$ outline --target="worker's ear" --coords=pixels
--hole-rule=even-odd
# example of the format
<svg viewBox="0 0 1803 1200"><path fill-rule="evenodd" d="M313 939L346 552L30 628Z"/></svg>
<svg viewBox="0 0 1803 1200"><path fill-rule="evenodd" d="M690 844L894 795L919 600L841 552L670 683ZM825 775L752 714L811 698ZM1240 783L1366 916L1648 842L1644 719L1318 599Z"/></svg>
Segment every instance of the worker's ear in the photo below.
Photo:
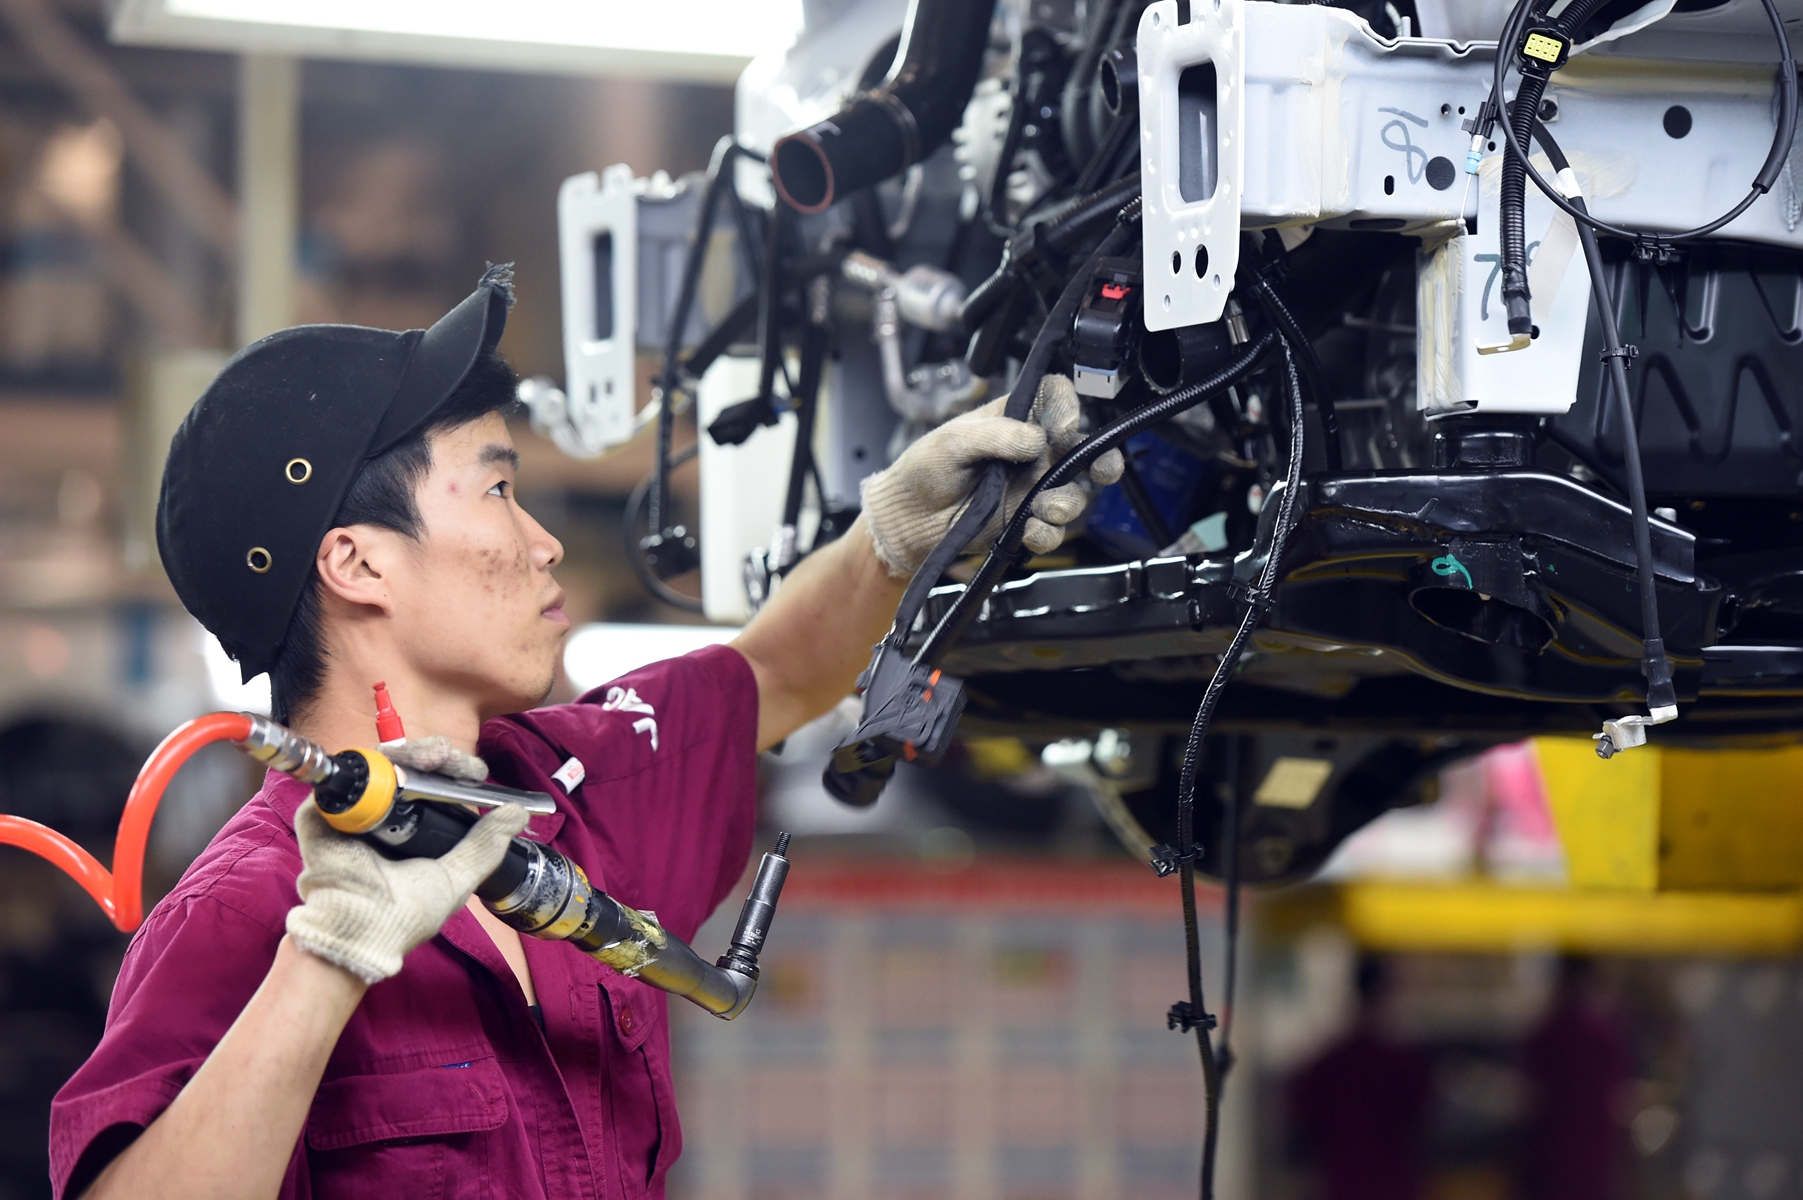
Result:
<svg viewBox="0 0 1803 1200"><path fill-rule="evenodd" d="M328 594L351 604L370 606L389 613L394 602L387 577L394 548L390 543L397 537L393 532L364 525L333 528L325 534L316 558L316 570Z"/></svg>

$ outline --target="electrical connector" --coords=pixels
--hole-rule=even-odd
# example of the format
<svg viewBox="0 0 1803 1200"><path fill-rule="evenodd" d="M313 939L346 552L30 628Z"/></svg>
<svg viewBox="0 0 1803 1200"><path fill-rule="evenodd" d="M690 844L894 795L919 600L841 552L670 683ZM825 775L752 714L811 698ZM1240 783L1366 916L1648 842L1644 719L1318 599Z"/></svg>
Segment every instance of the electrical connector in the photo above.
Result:
<svg viewBox="0 0 1803 1200"><path fill-rule="evenodd" d="M826 790L844 803L864 808L874 803L900 760L929 766L937 762L950 743L967 698L962 680L910 659L893 645L884 644L858 682L866 697L865 716L855 732L836 748L822 778Z"/></svg>

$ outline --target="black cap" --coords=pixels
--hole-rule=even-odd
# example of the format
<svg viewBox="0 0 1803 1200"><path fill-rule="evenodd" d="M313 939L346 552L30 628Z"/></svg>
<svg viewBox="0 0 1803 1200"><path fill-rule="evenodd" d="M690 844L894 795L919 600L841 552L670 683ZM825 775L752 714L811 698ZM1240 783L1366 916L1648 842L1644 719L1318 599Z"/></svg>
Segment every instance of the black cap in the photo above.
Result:
<svg viewBox="0 0 1803 1200"><path fill-rule="evenodd" d="M418 430L453 393L478 357L498 343L512 302L511 266L490 267L473 293L427 330L391 331L340 325L299 326L267 336L236 353L207 388L173 438L163 476L156 521L160 557L182 603L239 663L245 680L270 669L311 572L318 547L363 465Z"/></svg>

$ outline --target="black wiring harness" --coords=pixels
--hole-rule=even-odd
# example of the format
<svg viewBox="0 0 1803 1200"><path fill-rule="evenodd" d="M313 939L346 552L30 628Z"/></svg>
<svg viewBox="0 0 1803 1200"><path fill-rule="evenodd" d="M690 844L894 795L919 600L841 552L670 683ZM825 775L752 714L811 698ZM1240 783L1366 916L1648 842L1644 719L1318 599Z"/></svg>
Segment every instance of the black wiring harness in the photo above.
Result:
<svg viewBox="0 0 1803 1200"><path fill-rule="evenodd" d="M1477 119L1477 129L1488 135L1488 122L1500 119L1509 153L1505 159L1502 191L1505 274L1511 257L1519 264L1521 293L1526 297L1526 253L1522 235L1525 190L1510 185L1510 178L1531 179L1548 199L1582 227L1634 242L1639 252L1663 259L1675 245L1713 234L1740 216L1775 184L1791 151L1798 113L1798 77L1782 18L1773 0L1760 0L1778 46L1778 118L1767 158L1745 197L1721 216L1691 229L1663 234L1624 228L1598 219L1580 202L1575 202L1541 175L1528 158L1528 146L1546 89L1554 72L1565 63L1573 36L1608 0L1575 0L1556 19L1542 20L1552 0L1518 0L1505 25L1494 65L1491 96ZM1519 87L1514 100L1504 100L1507 71L1512 64L1519 70ZM1510 324L1511 332L1529 333L1531 329ZM1551 46L1555 41L1563 44L1557 53Z"/></svg>
<svg viewBox="0 0 1803 1200"><path fill-rule="evenodd" d="M1187 996L1169 1009L1167 1026L1197 1036L1206 1100L1200 1183L1202 1200L1213 1200L1223 1082L1232 1064L1230 1039L1239 921L1239 754L1230 744L1219 832L1226 866L1225 967L1220 1020L1205 1007L1195 881L1200 852L1196 809L1202 751L1220 699L1274 600L1296 514L1306 441L1305 390L1322 425L1324 462L1331 473L1343 469L1340 425L1317 352L1281 293L1284 252L1267 233L1262 261L1249 258L1239 280L1263 310L1266 328L1208 377L1128 412L1095 431L1038 479L1008 519L968 583L929 631L920 626L930 592L994 518L1006 490L1006 467L989 463L948 532L909 581L894 622L859 681L866 712L855 734L836 750L822 780L829 791L852 805L873 804L900 761L933 762L950 742L966 699L961 682L944 674L942 664L1022 554L1022 539L1033 502L1044 491L1070 483L1104 454L1199 403L1216 400L1277 353L1289 420L1286 475L1263 503L1271 508L1263 558L1237 586L1245 609L1205 688L1187 736L1178 786L1176 845L1153 847L1153 870L1179 878L1186 948ZM1552 18L1552 0L1519 0L1504 25L1489 96L1469 127L1485 140L1500 120L1505 139L1501 194L1501 282L1510 333L1522 347L1535 335L1528 287L1525 206L1528 179L1577 224L1601 327L1608 380L1626 432L1626 469L1641 608L1648 705L1655 721L1675 712L1675 692L1661 634L1646 495L1627 373L1629 357L1603 271L1598 233L1631 240L1642 257L1666 261L1676 245L1720 231L1774 186L1789 152L1797 121L1798 76L1775 0L1761 0L1779 44L1778 118L1771 151L1747 195L1721 217L1692 229L1666 234L1621 229L1590 214L1561 149L1538 119L1548 82L1569 56L1574 37L1607 0L1576 0ZM779 206L760 229L730 183L735 158L762 159L726 139L715 152L658 381L661 403L655 472L634 492L627 509L628 557L648 589L673 604L694 606L659 578L684 546L681 529L668 524L668 473L696 452L669 453L676 395L756 319L762 355L759 395L731 409L711 431L718 441L736 443L776 417L774 384L781 373L802 430L810 429L830 337L819 290L811 296L798 382L789 380L780 335L785 294L809 274L787 259L794 217ZM1020 86L997 176L981 209L985 225L1008 239L999 269L967 299L963 314L973 371L987 375L1021 350L1026 322L1040 318L1005 407L1007 417L1025 420L1102 259L1130 249L1138 234L1140 177L1134 172L1136 113L1120 112L1077 176L1074 200L1008 228L1000 222L1008 163L1023 142ZM679 347L698 289L703 247L722 198L731 204L755 289L685 361ZM791 466L783 520L792 533L812 464L804 431ZM1560 182L1549 183L1527 157L1534 142L1546 151ZM1136 475L1122 481L1136 508L1159 520ZM1112 218L1113 224L1073 273L1065 266ZM1510 66L1520 74L1515 99L1504 98ZM1616 749L1605 734L1597 751L1606 758ZM641 509L650 529L638 534Z"/></svg>
<svg viewBox="0 0 1803 1200"><path fill-rule="evenodd" d="M1643 258L1668 262L1676 245L1715 233L1737 218L1774 185L1787 159L1795 135L1798 105L1797 68L1775 0L1761 0L1779 48L1778 118L1770 151L1746 196L1719 218L1669 235L1632 230L1601 221L1588 211L1565 156L1539 120L1541 102L1553 74L1567 62L1574 36L1607 0L1575 0L1555 18L1546 17L1552 0L1518 0L1505 24L1494 65L1491 94L1471 127L1479 137L1487 137L1493 122L1501 123L1506 143L1500 191L1501 280L1509 331L1519 348L1535 335L1528 282L1525 228L1525 183L1529 178L1548 199L1574 221L1584 251L1604 344L1602 357L1623 424L1625 469L1643 625L1643 660L1650 720L1656 722L1676 716L1676 695L1659 619L1656 579L1640 450L1626 370L1634 349L1622 343L1612 300L1605 287L1598 232L1630 240ZM1549 183L1529 160L1530 138L1546 149L1562 185ZM1607 727L1598 738L1597 754L1608 759L1619 749ZM1516 66L1519 82L1514 100L1506 99L1505 84L1510 64Z"/></svg>
<svg viewBox="0 0 1803 1200"><path fill-rule="evenodd" d="M1272 495L1279 505L1265 559L1246 595L1246 611L1211 676L1188 735L1179 781L1177 847L1156 846L1152 865L1160 875L1179 874L1185 935L1188 997L1172 1006L1167 1018L1168 1028L1196 1034L1205 1084L1205 1129L1200 1185L1201 1200L1212 1200L1222 1085L1232 1062L1225 1025L1218 1050L1209 1034L1220 1022L1206 1010L1202 980L1200 942L1195 891L1195 865L1201 851L1195 835L1195 804L1201 749L1221 693L1232 677L1254 630L1270 609L1293 519L1305 442L1302 388L1290 340L1281 339L1284 381L1290 402L1290 435L1286 476L1280 495ZM1238 816L1237 771L1232 771L1232 792L1226 801L1222 833L1227 875L1224 1012L1231 1014L1236 967L1238 920Z"/></svg>
<svg viewBox="0 0 1803 1200"><path fill-rule="evenodd" d="M682 354L683 337L698 297L706 247L722 198L730 205L746 270L761 285L766 265L751 248L756 245L755 218L734 187L733 172L737 158L763 163L763 157L727 136L718 142L711 157L702 199L686 252L677 302L670 315L661 369L655 381L654 402L659 404L653 473L635 489L627 503L624 522L627 559L638 579L659 599L685 611L701 612L701 601L670 588L664 580L694 568L699 563L693 536L670 521L670 472L696 454L693 445L673 457L671 449L679 396L691 390L687 380L697 377L750 327L762 307L753 297L739 303L685 360ZM640 510L645 513L648 532L642 536L637 533Z"/></svg>

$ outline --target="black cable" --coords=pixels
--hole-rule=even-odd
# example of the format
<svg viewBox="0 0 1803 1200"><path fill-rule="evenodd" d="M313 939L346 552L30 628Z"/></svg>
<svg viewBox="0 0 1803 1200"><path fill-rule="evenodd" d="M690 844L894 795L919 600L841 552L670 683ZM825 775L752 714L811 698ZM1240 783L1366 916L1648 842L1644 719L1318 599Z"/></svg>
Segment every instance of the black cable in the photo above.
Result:
<svg viewBox="0 0 1803 1200"><path fill-rule="evenodd" d="M1273 331L1267 330L1230 363L1209 377L1133 412L1090 435L1049 469L1026 494L973 578L924 643L915 661L937 667L973 619L1017 553L1033 501L1046 490L1069 483L1101 456L1141 432L1205 400L1209 394L1230 385L1251 370L1278 339Z"/></svg>
<svg viewBox="0 0 1803 1200"><path fill-rule="evenodd" d="M686 611L697 613L703 612L702 600L677 591L658 578L645 560L638 532L638 516L646 502L647 496L657 485L658 473L654 471L638 484L629 496L622 517L622 529L625 554L629 565L643 586L659 600ZM698 446L690 445L666 462L666 472L680 466L696 456Z"/></svg>
<svg viewBox="0 0 1803 1200"><path fill-rule="evenodd" d="M1701 226L1671 234L1650 234L1613 225L1590 214L1585 206L1573 204L1533 166L1527 155L1526 136L1520 136L1510 118L1514 104L1503 102L1506 72L1525 31L1533 0L1520 0L1504 27L1493 71L1492 98L1497 104L1506 141L1511 152L1522 160L1525 175L1557 206L1582 226L1641 244L1669 245L1700 238L1716 231L1733 221L1774 185L1790 153L1798 117L1798 79L1782 17L1772 0L1760 0L1779 46L1779 118L1767 160L1751 186L1749 193L1727 213ZM1601 1L1577 0L1557 21L1562 33L1577 26L1564 23L1580 9L1587 17ZM1528 115L1537 116L1537 102Z"/></svg>
<svg viewBox="0 0 1803 1200"><path fill-rule="evenodd" d="M737 198L731 175L733 160L741 155L761 162L763 157L741 146L728 135L717 142L710 161L701 205L687 246L677 303L670 317L662 365L657 385L661 400L655 452L653 493L650 498L650 524L654 535L664 532L664 500L668 490L669 454L675 418L675 395L679 388L679 360L683 335L697 297L708 244L720 196L729 189ZM740 241L745 241L742 227Z"/></svg>
<svg viewBox="0 0 1803 1200"><path fill-rule="evenodd" d="M758 244L757 227L750 208L738 193L735 182L729 182L726 193L734 218L740 256L744 263L755 292L762 287L763 265L756 250ZM741 148L740 152L749 157L756 157Z"/></svg>
<svg viewBox="0 0 1803 1200"><path fill-rule="evenodd" d="M1194 838L1195 787L1201 747L1220 694L1231 677L1253 631L1269 607L1293 517L1305 440L1301 384L1289 342L1281 339L1286 383L1291 402L1291 427L1288 471L1266 561L1248 598L1248 609L1213 673L1191 727L1179 781L1177 854L1184 921L1189 1000L1171 1012L1170 1026L1196 1032L1204 1075L1206 1098L1205 1130L1201 1174L1201 1200L1212 1200L1219 1127L1220 1067L1208 1035L1215 1019L1206 1013L1201 979L1200 942L1195 899L1194 870L1198 852Z"/></svg>
<svg viewBox="0 0 1803 1200"><path fill-rule="evenodd" d="M1136 147L1140 128L1138 111L1122 112L1116 117L1074 186L1074 191L1080 195L1090 193L1104 182L1104 177L1131 139Z"/></svg>
<svg viewBox="0 0 1803 1200"><path fill-rule="evenodd" d="M830 328L824 319L819 321L810 320L804 340L798 388L794 398L797 418L795 444L782 518L782 527L792 529L798 525L808 475L813 468L812 445L819 389L831 340Z"/></svg>
<svg viewBox="0 0 1803 1200"><path fill-rule="evenodd" d="M1240 917L1241 886L1239 857L1240 847L1239 803L1242 765L1240 740L1234 737L1227 742L1224 775L1228 784L1221 833L1224 865L1223 880L1225 889L1224 940L1225 966L1216 1060L1220 1077L1224 1080L1234 1064L1231 1042L1237 980L1237 947Z"/></svg>
<svg viewBox="0 0 1803 1200"><path fill-rule="evenodd" d="M1669 660L1664 650L1657 594L1656 567L1651 544L1649 516L1636 425L1626 371L1628 352L1623 346L1613 302L1606 286L1602 260L1595 231L1581 222L1576 227L1585 256L1604 346L1603 357L1623 425L1627 500L1630 506L1643 631L1644 670L1647 678L1647 704L1650 710L1674 707L1676 699ZM1555 139L1537 122L1532 135L1540 142L1558 171L1569 167ZM1586 207L1581 196L1572 198L1576 207Z"/></svg>
<svg viewBox="0 0 1803 1200"><path fill-rule="evenodd" d="M1122 449L1122 473L1119 483L1132 511L1159 550L1172 546L1178 536L1167 523L1138 470L1131 453Z"/></svg>
<svg viewBox="0 0 1803 1200"><path fill-rule="evenodd" d="M698 378L748 330L755 325L758 306L758 295L749 294L741 300L681 363L681 372L692 378Z"/></svg>
<svg viewBox="0 0 1803 1200"><path fill-rule="evenodd" d="M765 226L765 272L760 296L758 320L758 337L760 345L760 374L756 400L769 408L766 423L774 420L774 383L779 367L785 368L781 341L783 282L781 255L784 233L793 210L781 203L772 209Z"/></svg>
<svg viewBox="0 0 1803 1200"><path fill-rule="evenodd" d="M1117 214L1117 224L1066 285L1052 311L1043 322L1004 407L1004 416L1026 421L1053 354L1068 332L1099 260L1123 246L1134 234L1140 206L1136 197ZM913 575L898 607L896 619L886 643L899 646L912 626L941 575L986 526L1005 494L1007 466L993 461L986 466L961 516Z"/></svg>
<svg viewBox="0 0 1803 1200"><path fill-rule="evenodd" d="M1343 470L1343 448L1335 401L1325 385L1325 371L1313 346L1293 314L1262 270L1254 270L1250 275L1250 281L1268 318L1274 323L1298 356L1324 432L1324 458L1329 471L1336 474Z"/></svg>
<svg viewBox="0 0 1803 1200"><path fill-rule="evenodd" d="M1028 71L1018 69L1013 91L1010 119L982 215L986 226L996 236L1004 238L1011 236L1013 231L1003 220L1008 180L1012 172L1012 164L1021 147L1028 116L1026 101L1028 82Z"/></svg>

